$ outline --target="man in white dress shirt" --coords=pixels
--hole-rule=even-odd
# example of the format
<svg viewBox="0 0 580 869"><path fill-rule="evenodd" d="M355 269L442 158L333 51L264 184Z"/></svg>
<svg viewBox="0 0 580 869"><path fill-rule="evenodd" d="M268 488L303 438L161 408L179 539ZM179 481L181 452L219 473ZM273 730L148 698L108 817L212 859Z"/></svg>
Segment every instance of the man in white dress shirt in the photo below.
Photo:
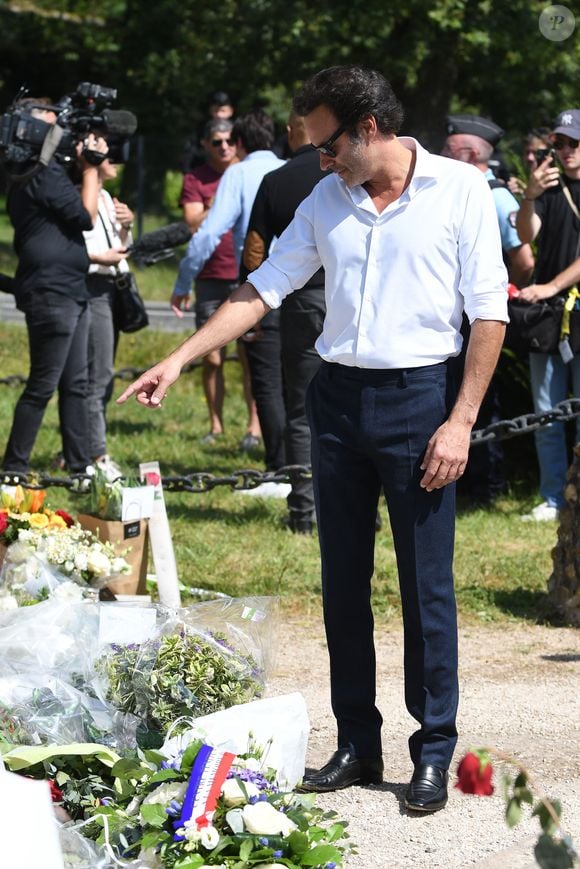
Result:
<svg viewBox="0 0 580 869"><path fill-rule="evenodd" d="M484 175L472 166L429 154L414 139L397 137L404 113L384 76L359 67L333 67L313 75L294 100L294 110L304 118L311 141L320 153L321 168L333 170L302 203L270 256L198 332L129 387L118 401L133 395L145 406L158 407L184 364L235 338L304 284L321 265L325 268L327 316L316 346L323 362L308 392L314 484L321 551L324 616L330 659L332 708L338 725L338 748L324 768L304 775L304 790L323 791L382 781L381 716L375 705L375 659L371 597L376 510L381 489L386 495L397 558L405 632L405 700L410 713L420 725L408 742L414 770L404 803L410 811L433 812L446 805L448 770L457 738L455 719L458 699L456 614L452 569L455 514L454 483L465 470L472 427L501 348L507 319L507 282L493 200ZM472 326L463 379L457 396L452 396L446 362L461 351L460 324L464 309Z"/></svg>

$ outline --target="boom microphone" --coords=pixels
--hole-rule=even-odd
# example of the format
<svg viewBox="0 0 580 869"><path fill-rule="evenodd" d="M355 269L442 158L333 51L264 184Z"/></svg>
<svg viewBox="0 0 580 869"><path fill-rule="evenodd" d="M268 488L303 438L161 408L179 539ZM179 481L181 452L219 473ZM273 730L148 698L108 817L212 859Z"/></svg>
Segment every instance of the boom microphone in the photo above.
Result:
<svg viewBox="0 0 580 869"><path fill-rule="evenodd" d="M188 243L192 235L192 231L186 223L182 221L173 223L159 229L143 234L139 240L129 247L129 251L136 264L148 266L173 255L172 248Z"/></svg>
<svg viewBox="0 0 580 869"><path fill-rule="evenodd" d="M132 112L124 110L117 110L105 109L102 113L102 117L104 124L106 133L119 137L125 137L133 135L137 128L137 118Z"/></svg>

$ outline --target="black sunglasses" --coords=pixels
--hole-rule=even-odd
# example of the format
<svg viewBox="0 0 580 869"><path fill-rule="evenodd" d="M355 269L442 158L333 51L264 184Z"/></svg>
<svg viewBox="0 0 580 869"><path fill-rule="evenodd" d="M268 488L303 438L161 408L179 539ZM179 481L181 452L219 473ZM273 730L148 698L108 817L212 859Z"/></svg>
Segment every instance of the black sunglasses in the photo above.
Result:
<svg viewBox="0 0 580 869"><path fill-rule="evenodd" d="M316 151L333 158L336 157L336 152L332 146L341 135L346 131L348 124L342 124L325 142L318 146L314 146Z"/></svg>
<svg viewBox="0 0 580 869"><path fill-rule="evenodd" d="M576 149L580 143L578 139L574 139L569 137L563 138L556 138L554 141L553 146L556 150L560 150L568 146L572 149Z"/></svg>
<svg viewBox="0 0 580 869"><path fill-rule="evenodd" d="M212 139L210 144L214 147L218 147L223 144L230 146L236 144L232 138L228 138L226 139Z"/></svg>

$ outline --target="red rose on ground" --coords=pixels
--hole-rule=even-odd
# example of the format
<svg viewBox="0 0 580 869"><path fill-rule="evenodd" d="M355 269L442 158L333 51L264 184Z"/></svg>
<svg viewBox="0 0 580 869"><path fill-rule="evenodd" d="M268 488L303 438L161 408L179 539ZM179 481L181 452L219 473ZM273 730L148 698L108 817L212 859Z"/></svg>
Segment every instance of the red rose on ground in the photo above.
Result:
<svg viewBox="0 0 580 869"><path fill-rule="evenodd" d="M55 511L55 515L60 516L64 521L68 527L72 527L74 524L74 519L65 511L60 509Z"/></svg>
<svg viewBox="0 0 580 869"><path fill-rule="evenodd" d="M49 780L49 784L51 795L52 801L56 803L63 801L63 794L59 787L56 784L54 780Z"/></svg>
<svg viewBox="0 0 580 869"><path fill-rule="evenodd" d="M488 796L492 794L494 790L491 780L493 771L491 763L487 760L481 758L473 752L468 752L459 763L457 772L458 780L455 786L464 793Z"/></svg>
<svg viewBox="0 0 580 869"><path fill-rule="evenodd" d="M161 482L161 478L159 474L155 472L147 472L145 475L145 480L148 485L157 486Z"/></svg>

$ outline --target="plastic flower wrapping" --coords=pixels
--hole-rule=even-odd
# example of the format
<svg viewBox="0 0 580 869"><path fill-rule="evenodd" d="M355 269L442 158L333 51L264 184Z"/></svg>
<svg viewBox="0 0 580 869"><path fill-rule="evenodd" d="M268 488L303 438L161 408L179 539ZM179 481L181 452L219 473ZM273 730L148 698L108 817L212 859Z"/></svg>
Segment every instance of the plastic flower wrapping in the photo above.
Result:
<svg viewBox="0 0 580 869"><path fill-rule="evenodd" d="M0 658L4 663L0 676L0 742L7 745L82 742L98 742L119 748L162 745L168 728L181 716L187 721L261 696L269 664L268 656L273 606L270 599L258 598L205 602L177 612L153 605L145 606L70 600L54 596L32 607L23 607L0 614ZM259 610L266 618L255 622L245 615Z"/></svg>

